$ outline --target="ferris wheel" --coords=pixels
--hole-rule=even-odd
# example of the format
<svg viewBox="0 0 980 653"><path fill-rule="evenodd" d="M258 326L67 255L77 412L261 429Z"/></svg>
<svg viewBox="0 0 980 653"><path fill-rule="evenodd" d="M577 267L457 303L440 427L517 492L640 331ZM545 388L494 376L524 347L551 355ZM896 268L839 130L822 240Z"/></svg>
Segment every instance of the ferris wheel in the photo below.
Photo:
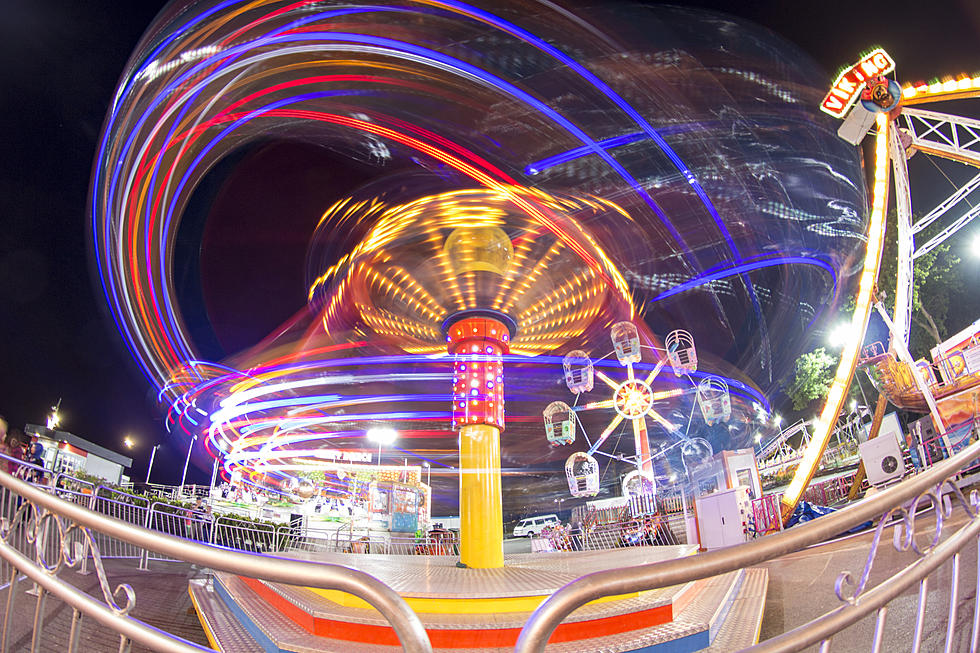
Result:
<svg viewBox="0 0 980 653"><path fill-rule="evenodd" d="M627 378L620 380L597 369L588 355L580 350L569 352L563 359L564 377L569 390L577 396L572 406L560 401L549 404L543 414L547 439L552 446L565 446L575 442L576 424L580 427L589 446L588 451L577 451L568 457L565 468L570 494L577 497L593 496L599 492L599 465L594 455L601 455L635 465L636 469L623 480L624 494L641 494L655 492L654 458L666 455L672 448L696 449L710 457L711 445L702 438L687 438L690 418L686 427L673 423L658 410L658 402L684 394L685 388L654 390L653 384L668 363L675 376L684 378L696 389L697 403L707 424L731 419L731 402L727 384L721 377L707 376L698 384L690 377L697 369L697 354L693 339L688 331L676 330L667 335L664 349L641 345L637 328L632 322L624 321L613 325L610 334L613 346L615 355ZM634 456L603 452L602 447L626 420L633 426ZM594 441L590 439L577 415L580 411L613 410L612 417ZM676 440L655 453L651 451L648 430L648 417ZM593 390L596 376L612 393L610 398L578 405L582 394ZM658 357L653 369L641 378L633 366L641 361L642 348L652 350Z"/></svg>

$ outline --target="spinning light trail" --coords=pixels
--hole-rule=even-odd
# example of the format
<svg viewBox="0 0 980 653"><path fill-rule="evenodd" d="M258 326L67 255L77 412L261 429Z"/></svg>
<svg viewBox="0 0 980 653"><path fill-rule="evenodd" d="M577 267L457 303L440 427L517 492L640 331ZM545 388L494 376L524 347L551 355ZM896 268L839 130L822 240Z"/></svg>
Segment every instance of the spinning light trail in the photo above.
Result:
<svg viewBox="0 0 980 653"><path fill-rule="evenodd" d="M798 343L819 312L854 283L847 262L864 238L865 201L858 160L792 92L823 86L804 63L796 73L771 55L779 48L742 46L737 35L677 9L664 10L648 42L617 51L599 26L534 2L478 6L449 1L346 4L230 0L173 6L147 32L121 79L99 143L89 208L101 286L123 340L165 406L168 427L222 460L222 476L243 475L248 483L284 487L338 451L371 453L365 432L379 423L401 431L405 453L440 467L460 464L454 429L473 416L502 429L503 413L490 419L506 398L510 429L500 445L505 469L553 467L548 451L529 443L542 407L558 396L546 381L556 359L572 348L596 348L613 322L633 321L647 334L671 323L695 324L705 366L731 386L737 419L712 435L718 446L740 446L764 426L751 404L766 405ZM219 361L207 361L189 333L175 277L182 217L203 179L231 154L270 140L311 142L374 171L364 187L338 190L307 239L305 305L266 341ZM507 342L492 333L479 353L456 348L450 331L460 318L497 320L509 331ZM675 26L699 24L729 52L723 67L712 64L710 48ZM684 53L678 64L647 53ZM671 395L664 410L687 410Z"/></svg>

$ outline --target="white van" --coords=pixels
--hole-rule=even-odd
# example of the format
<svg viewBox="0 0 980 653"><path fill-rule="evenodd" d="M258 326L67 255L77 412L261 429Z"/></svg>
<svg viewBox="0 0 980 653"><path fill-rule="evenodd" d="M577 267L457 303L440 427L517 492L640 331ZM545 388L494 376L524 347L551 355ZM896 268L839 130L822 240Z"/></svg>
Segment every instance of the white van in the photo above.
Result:
<svg viewBox="0 0 980 653"><path fill-rule="evenodd" d="M545 528L558 526L560 522L556 514L548 514L522 519L515 527L513 533L513 537L525 537L538 536Z"/></svg>

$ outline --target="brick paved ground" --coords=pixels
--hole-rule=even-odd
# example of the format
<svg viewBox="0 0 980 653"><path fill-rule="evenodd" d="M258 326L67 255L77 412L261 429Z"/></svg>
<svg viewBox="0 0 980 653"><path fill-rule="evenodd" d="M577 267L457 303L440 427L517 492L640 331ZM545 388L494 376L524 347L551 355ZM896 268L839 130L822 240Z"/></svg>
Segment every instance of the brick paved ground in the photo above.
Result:
<svg viewBox="0 0 980 653"><path fill-rule="evenodd" d="M184 563L153 562L149 571L139 571L135 560L106 560L105 564L111 588L121 583L129 583L136 593L136 604L130 614L156 628L208 647L208 642L191 603L187 589L187 580L200 576L201 572ZM40 650L45 653L66 650L72 617L72 608L50 595L45 602L45 613ZM30 651L36 599L25 592L32 588L32 583L22 580L18 585L12 622L10 652L15 653ZM100 653L118 651L120 637L90 618L83 623L79 652L84 653ZM71 570L61 572L61 577L81 589L103 600L96 574L82 576ZM7 588L0 592L0 605L6 605ZM149 651L144 647L133 645L133 653Z"/></svg>

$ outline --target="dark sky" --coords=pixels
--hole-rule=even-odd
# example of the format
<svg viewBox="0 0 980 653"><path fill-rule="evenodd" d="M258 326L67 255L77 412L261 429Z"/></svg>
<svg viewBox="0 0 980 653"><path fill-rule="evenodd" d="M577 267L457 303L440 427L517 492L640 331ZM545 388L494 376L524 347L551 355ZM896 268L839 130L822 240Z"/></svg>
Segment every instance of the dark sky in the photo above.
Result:
<svg viewBox="0 0 980 653"><path fill-rule="evenodd" d="M42 422L53 404L61 397L64 429L121 452L123 435L132 434L141 444L134 452L133 479L143 479L151 444L164 442L154 467L154 481L177 481L183 461L182 446L169 440L144 378L137 372L105 317L102 297L94 290L88 251L85 208L95 145L115 84L134 45L164 3L102 0L0 0L0 124L3 135L0 151L0 410L14 426ZM837 69L873 44L882 46L897 60L899 77L910 81L963 72L980 73L980 1L964 0L869 2L763 0L713 1L679 3L724 11L764 25L798 45L827 69L828 85ZM197 470L195 479L206 482L208 473ZM980 266L966 257L963 264Z"/></svg>

